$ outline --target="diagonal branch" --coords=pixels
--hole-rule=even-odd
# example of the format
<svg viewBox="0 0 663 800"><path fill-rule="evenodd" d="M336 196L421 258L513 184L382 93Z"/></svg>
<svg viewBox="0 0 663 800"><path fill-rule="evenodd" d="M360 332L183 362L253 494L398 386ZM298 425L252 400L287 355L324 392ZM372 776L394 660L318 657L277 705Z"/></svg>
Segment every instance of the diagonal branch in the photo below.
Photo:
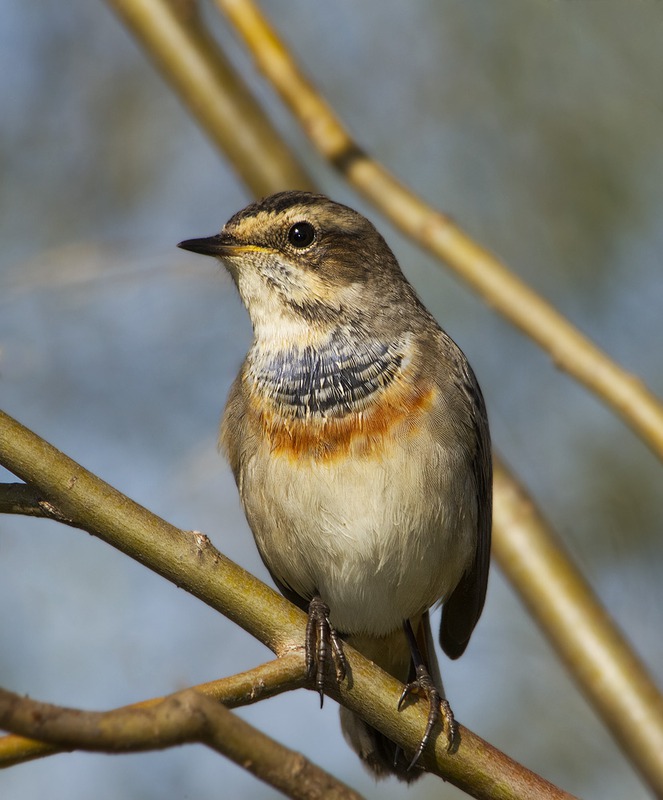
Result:
<svg viewBox="0 0 663 800"><path fill-rule="evenodd" d="M188 591L238 624L280 655L300 651L304 639L306 617L301 611L217 551L204 535L179 530L121 494L4 413L0 411L0 463L35 489L83 528ZM513 800L520 797L569 799L570 796L515 762L460 725L460 745L454 755L447 753L445 738L440 736L421 761L428 770L450 781L476 798L488 800ZM346 653L351 669L350 678L340 686L328 685L327 693L358 714L408 752L414 751L426 725L427 712L417 703L398 712L397 705L402 685L346 645Z"/></svg>
<svg viewBox="0 0 663 800"><path fill-rule="evenodd" d="M34 701L0 689L0 725L62 748L111 753L145 752L190 743L203 743L246 769L256 777L296 800L314 800L323 796L336 800L362 800L358 794L296 752L291 751L230 712L225 706L192 689L186 690L162 699L148 707L119 709L111 712L87 712Z"/></svg>

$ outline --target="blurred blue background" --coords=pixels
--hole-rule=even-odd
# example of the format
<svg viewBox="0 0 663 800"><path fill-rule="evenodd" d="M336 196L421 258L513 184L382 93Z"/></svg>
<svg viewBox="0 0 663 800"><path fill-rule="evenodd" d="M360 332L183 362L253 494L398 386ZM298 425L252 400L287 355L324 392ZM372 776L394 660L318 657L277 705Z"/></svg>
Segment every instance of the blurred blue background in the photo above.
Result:
<svg viewBox="0 0 663 800"><path fill-rule="evenodd" d="M123 492L178 526L203 530L224 553L268 581L242 516L230 473L216 450L216 428L225 397L250 340L250 326L230 280L214 262L176 250L177 241L211 233L251 199L104 3L5 0L0 9L0 406ZM612 355L663 396L661 252L663 248L663 10L659 3L443 0L407 4L389 0L377 2L273 0L263 7L362 145L507 263ZM232 55L267 101L280 127L328 194L365 211L382 230L425 302L469 356L486 394L496 447L528 485L595 588L660 683L663 679L661 465L620 422L434 262L402 239L319 162L300 133L252 71L245 55L209 7L206 12ZM0 516L0 685L34 698L91 709L109 708L244 670L270 658L270 653L224 618L96 539L51 522ZM646 798L647 793L495 568L484 615L465 657L441 664L456 717L483 737L566 789L587 798ZM270 798L278 795L202 746L138 756L61 755L0 772L2 798ZM427 777L408 790L393 781L376 786L342 741L334 702L319 712L315 696L302 690L241 711L243 716L371 797L457 798L460 791Z"/></svg>

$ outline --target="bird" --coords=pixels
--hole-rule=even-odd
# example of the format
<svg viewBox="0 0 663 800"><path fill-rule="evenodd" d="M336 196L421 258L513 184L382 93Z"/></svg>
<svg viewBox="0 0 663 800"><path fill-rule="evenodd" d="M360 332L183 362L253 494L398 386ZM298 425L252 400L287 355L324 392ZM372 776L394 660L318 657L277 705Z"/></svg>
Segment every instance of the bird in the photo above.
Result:
<svg viewBox="0 0 663 800"><path fill-rule="evenodd" d="M439 638L443 651L453 660L463 654L484 606L489 568L492 510L492 468L490 435L483 393L464 354L423 305L383 237L364 215L321 194L292 190L265 197L233 215L218 234L182 241L179 248L220 259L231 275L251 321L254 338L228 396L218 439L232 469L243 509L263 561L282 594L308 613L305 647L307 672L323 699L326 676L333 665L336 681L344 681L348 668L343 646L347 643L405 684L398 707L422 696L428 701L428 722L418 748L410 755L355 714L341 706L341 727L347 741L377 778L393 775L409 783L423 773L417 762L440 722L452 750L459 731L443 688L430 625L430 610L442 604Z"/></svg>

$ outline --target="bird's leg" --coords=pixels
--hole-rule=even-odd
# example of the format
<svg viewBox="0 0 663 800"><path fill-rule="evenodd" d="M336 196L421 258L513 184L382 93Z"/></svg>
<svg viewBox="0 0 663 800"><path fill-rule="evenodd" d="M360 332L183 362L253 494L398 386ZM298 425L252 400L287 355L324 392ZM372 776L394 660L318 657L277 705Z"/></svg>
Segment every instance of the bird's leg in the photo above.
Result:
<svg viewBox="0 0 663 800"><path fill-rule="evenodd" d="M320 696L320 704L322 708L324 697L324 683L328 654L331 647L331 654L335 669L337 683L342 682L347 673L347 664L340 637L330 623L329 618L330 609L317 594L310 602L308 612L308 619L306 631L306 668L308 678L315 678L315 687Z"/></svg>
<svg viewBox="0 0 663 800"><path fill-rule="evenodd" d="M410 621L405 619L403 626L409 644L416 677L404 687L398 705L399 711L411 695L423 695L428 698L429 708L428 718L425 731L408 769L412 769L418 760L430 738L433 728L442 715L447 738L447 751L452 748L457 731L457 726L450 705L434 684L418 645Z"/></svg>

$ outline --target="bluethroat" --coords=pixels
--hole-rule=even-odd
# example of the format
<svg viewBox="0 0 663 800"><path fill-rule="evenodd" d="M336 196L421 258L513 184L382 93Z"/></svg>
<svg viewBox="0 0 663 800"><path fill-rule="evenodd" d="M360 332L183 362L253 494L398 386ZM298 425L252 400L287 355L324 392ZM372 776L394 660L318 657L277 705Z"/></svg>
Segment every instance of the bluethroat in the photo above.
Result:
<svg viewBox="0 0 663 800"><path fill-rule="evenodd" d="M232 276L252 322L254 340L230 391L221 426L220 443L229 460L247 518L261 556L280 591L309 614L305 649L309 673L322 697L327 660L334 662L337 681L345 676L344 640L405 684L399 707L415 694L428 699L428 724L417 751L409 755L343 707L340 718L346 739L374 773L412 781L420 772L412 769L441 718L450 747L457 729L444 695L429 622L430 607L443 603L439 643L453 660L463 653L484 606L489 565L492 507L491 447L486 411L479 385L463 353L422 305L383 238L366 217L321 195L290 190L270 196L233 215L218 236L184 241L179 247L221 259Z"/></svg>

